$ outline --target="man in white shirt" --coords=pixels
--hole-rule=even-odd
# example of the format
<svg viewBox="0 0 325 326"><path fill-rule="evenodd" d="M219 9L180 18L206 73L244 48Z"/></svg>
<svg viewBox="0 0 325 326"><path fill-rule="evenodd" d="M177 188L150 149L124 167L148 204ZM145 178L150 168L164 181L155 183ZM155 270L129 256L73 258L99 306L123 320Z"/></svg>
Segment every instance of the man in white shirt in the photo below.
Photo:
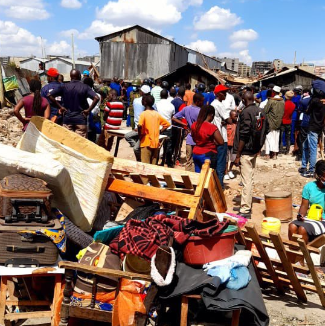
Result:
<svg viewBox="0 0 325 326"><path fill-rule="evenodd" d="M228 150L227 141L227 132L226 125L231 123L230 115L230 111L227 110L223 102L226 97L225 92L229 89L223 85L217 85L214 92L217 98L210 104L215 108L215 115L214 120L211 122L216 125L220 132L224 140L224 144L217 146L217 166L211 168L215 168L221 185L224 190L224 185L223 181L225 173L226 166L227 148Z"/></svg>
<svg viewBox="0 0 325 326"><path fill-rule="evenodd" d="M162 91L162 87L161 86L162 82L159 78L156 83L156 86L153 87L151 91L151 95L153 96L155 100L155 104L156 104L160 101L161 97L160 96L160 92Z"/></svg>
<svg viewBox="0 0 325 326"><path fill-rule="evenodd" d="M228 92L226 92L226 95L225 100L222 101L222 102L224 105L227 111L229 111L229 115L231 110L235 110L236 108L235 100L233 95Z"/></svg>
<svg viewBox="0 0 325 326"><path fill-rule="evenodd" d="M175 108L173 104L168 100L168 91L165 89L163 89L160 94L161 99L156 105L158 113L164 118L171 124L172 124L172 118L175 113ZM172 138L172 126L168 128L163 132L161 134L165 135L170 139L167 139L164 143L164 157L166 157L166 162L168 166L169 167L173 167L173 159L172 161L173 148L172 143L173 145Z"/></svg>

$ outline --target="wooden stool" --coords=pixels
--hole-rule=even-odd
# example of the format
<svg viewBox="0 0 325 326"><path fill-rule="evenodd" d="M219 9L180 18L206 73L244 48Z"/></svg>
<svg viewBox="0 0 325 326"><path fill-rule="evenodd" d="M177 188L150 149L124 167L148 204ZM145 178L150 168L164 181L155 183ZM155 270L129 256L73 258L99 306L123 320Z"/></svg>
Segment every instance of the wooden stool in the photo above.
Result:
<svg viewBox="0 0 325 326"><path fill-rule="evenodd" d="M181 317L180 326L187 326L188 310L188 303L189 299L194 299L199 300L201 299L201 295L184 295L182 296L181 305ZM239 326L239 321L241 310L239 309L233 311L231 326Z"/></svg>
<svg viewBox="0 0 325 326"><path fill-rule="evenodd" d="M12 321L24 319L37 318L51 317L52 321L54 315L57 301L61 291L62 277L62 273L45 273L41 274L19 275L1 276L0 306L0 325L10 325ZM17 278L38 277L55 277L55 282L53 299L53 303L49 301L45 300L11 300L7 300L8 280L15 277ZM24 312L20 313L5 313L5 308L7 305L24 306L51 306L51 309L48 311Z"/></svg>

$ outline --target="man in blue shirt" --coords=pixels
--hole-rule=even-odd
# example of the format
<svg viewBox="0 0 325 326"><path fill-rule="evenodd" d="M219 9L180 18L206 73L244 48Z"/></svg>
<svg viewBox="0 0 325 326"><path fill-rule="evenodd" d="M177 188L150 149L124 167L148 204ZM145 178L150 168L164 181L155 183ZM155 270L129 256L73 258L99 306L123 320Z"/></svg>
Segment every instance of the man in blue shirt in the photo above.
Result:
<svg viewBox="0 0 325 326"><path fill-rule="evenodd" d="M48 97L48 96L52 91L57 89L61 87L61 83L58 80L59 73L57 69L55 68L50 68L47 72L47 78L48 84L45 85L41 90L41 96L47 99L48 99L50 106L51 111L50 116L51 119L56 116L59 118L55 121L57 122L55 123L62 124L62 116L58 117L59 116L58 112L58 108L56 107L55 103L51 101ZM55 99L62 105L62 101L60 96Z"/></svg>
<svg viewBox="0 0 325 326"><path fill-rule="evenodd" d="M89 114L99 101L99 98L93 90L87 85L81 82L81 75L79 70L71 70L70 74L71 82L65 84L61 84L61 87L50 92L49 98L59 110L59 114L65 112L63 119L63 126L69 130L75 132L81 136L87 138L87 117ZM56 100L56 96L62 96L65 107L59 104ZM90 98L93 100L90 106L88 104L87 98Z"/></svg>
<svg viewBox="0 0 325 326"><path fill-rule="evenodd" d="M212 84L209 87L209 92L205 93L203 93L204 97L204 105L211 105L211 103L215 100L215 96L214 92L215 86L216 85Z"/></svg>
<svg viewBox="0 0 325 326"><path fill-rule="evenodd" d="M264 86L262 86L262 90L256 95L255 100L256 102L260 103L266 100L267 98L267 88Z"/></svg>
<svg viewBox="0 0 325 326"><path fill-rule="evenodd" d="M118 96L121 96L121 87L118 81L119 81L117 77L115 76L113 79L113 83L112 81L110 85L111 89L117 90L116 91Z"/></svg>

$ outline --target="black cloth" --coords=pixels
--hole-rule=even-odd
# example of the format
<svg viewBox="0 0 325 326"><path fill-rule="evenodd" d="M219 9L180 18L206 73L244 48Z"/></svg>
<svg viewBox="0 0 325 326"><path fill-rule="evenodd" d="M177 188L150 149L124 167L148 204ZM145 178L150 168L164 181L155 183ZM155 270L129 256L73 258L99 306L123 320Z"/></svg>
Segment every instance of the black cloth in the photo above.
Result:
<svg viewBox="0 0 325 326"><path fill-rule="evenodd" d="M244 155L253 155L259 152L253 149L253 122L255 121L255 117L259 115L260 109L254 104L252 104L243 109L244 110L240 113L237 125L236 130L234 141L234 153L237 153L240 140L244 141L245 145L243 150L241 154Z"/></svg>
<svg viewBox="0 0 325 326"><path fill-rule="evenodd" d="M309 131L312 132L319 134L322 132L324 124L325 114L325 106L321 101L319 98L312 98L309 105L308 112L310 114L309 127Z"/></svg>
<svg viewBox="0 0 325 326"><path fill-rule="evenodd" d="M254 271L254 268L251 263L248 267L252 278L247 287L237 291L228 289L224 285L220 285L220 279L217 277L209 277L206 272L199 268L194 268L183 263L177 263L175 275L172 284L160 293L160 299L168 299L190 293L196 293L201 294L204 303L207 309L213 311L230 311L238 309L245 309L254 319L255 325L264 326L269 326L269 319L263 299L260 287ZM237 249L245 249L241 246L235 245Z"/></svg>
<svg viewBox="0 0 325 326"><path fill-rule="evenodd" d="M67 110L64 116L63 121L64 124L81 125L87 125L87 119L82 113L82 111L87 110L89 107L87 100L87 98L95 99L96 93L87 85L78 80L73 80L70 82L65 84L61 84L61 87L53 90L50 94L54 97L58 96L62 96L64 105Z"/></svg>

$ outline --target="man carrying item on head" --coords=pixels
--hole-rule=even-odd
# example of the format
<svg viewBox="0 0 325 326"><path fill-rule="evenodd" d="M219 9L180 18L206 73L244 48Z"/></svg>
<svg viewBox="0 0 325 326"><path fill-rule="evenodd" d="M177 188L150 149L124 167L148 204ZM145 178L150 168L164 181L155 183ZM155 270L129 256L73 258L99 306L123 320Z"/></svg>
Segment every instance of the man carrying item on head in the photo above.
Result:
<svg viewBox="0 0 325 326"><path fill-rule="evenodd" d="M53 90L49 96L49 98L59 109L59 113L65 112L63 119L63 126L69 130L75 132L81 136L87 138L87 117L99 101L99 98L93 90L87 85L81 82L81 76L80 71L73 69L70 73L71 80L69 83L61 84L61 87ZM54 97L62 96L64 105L64 107L58 103ZM90 106L88 104L87 98L90 98L93 100Z"/></svg>
<svg viewBox="0 0 325 326"><path fill-rule="evenodd" d="M125 136L125 140L129 143L132 148L133 146L134 153L137 161L141 162L141 156L140 141L138 135L138 123L140 114L144 111L145 108L142 103L142 97L150 94L150 86L146 85L143 85L140 89L138 93L138 97L133 99L132 101L133 119L134 127L132 131L128 132ZM131 99L132 97L132 92L131 94Z"/></svg>
<svg viewBox="0 0 325 326"><path fill-rule="evenodd" d="M264 109L264 112L269 122L269 132L266 137L266 154L268 158L276 159L279 151L280 131L282 120L284 114L285 104L283 99L280 95L281 89L279 86L274 86L273 89L272 98L269 99Z"/></svg>
<svg viewBox="0 0 325 326"><path fill-rule="evenodd" d="M226 93L228 90L227 86L221 85L216 86L214 91L216 98L211 104L215 109L215 115L214 119L212 123L217 127L221 134L225 144L217 146L217 166L213 168L215 168L221 185L224 190L224 185L223 181L225 174L226 169L227 153L228 149L227 138L227 131L226 124L231 124L232 122L230 118L230 111L225 107L224 102L226 98Z"/></svg>
<svg viewBox="0 0 325 326"><path fill-rule="evenodd" d="M47 78L48 84L45 85L41 90L41 96L48 99L49 101L50 106L51 110L50 119L54 122L58 124L62 124L62 115L59 115L57 106L48 97L51 93L52 91L61 87L61 83L58 81L59 73L57 69L55 68L50 68L47 72ZM56 99L59 104L62 105L62 102L61 97L57 97Z"/></svg>
<svg viewBox="0 0 325 326"><path fill-rule="evenodd" d="M191 129L192 124L197 121L198 115L203 104L204 100L204 96L198 93L193 96L193 105L187 106L182 110L175 114L172 121L181 126L185 129ZM193 160L193 147L196 145L192 137L191 133L188 133L186 140L186 159L185 170L188 171L195 172L195 168ZM186 123L183 122L183 119L185 119Z"/></svg>
<svg viewBox="0 0 325 326"><path fill-rule="evenodd" d="M243 184L241 199L240 215L246 218L251 218L252 201L254 172L256 165L257 154L260 150L262 146L256 146L257 139L255 139L253 122L260 113L262 111L254 104L254 95L251 91L247 91L243 96L244 109L240 112L235 135L233 151L236 156L234 163L236 166L240 166L241 179Z"/></svg>

